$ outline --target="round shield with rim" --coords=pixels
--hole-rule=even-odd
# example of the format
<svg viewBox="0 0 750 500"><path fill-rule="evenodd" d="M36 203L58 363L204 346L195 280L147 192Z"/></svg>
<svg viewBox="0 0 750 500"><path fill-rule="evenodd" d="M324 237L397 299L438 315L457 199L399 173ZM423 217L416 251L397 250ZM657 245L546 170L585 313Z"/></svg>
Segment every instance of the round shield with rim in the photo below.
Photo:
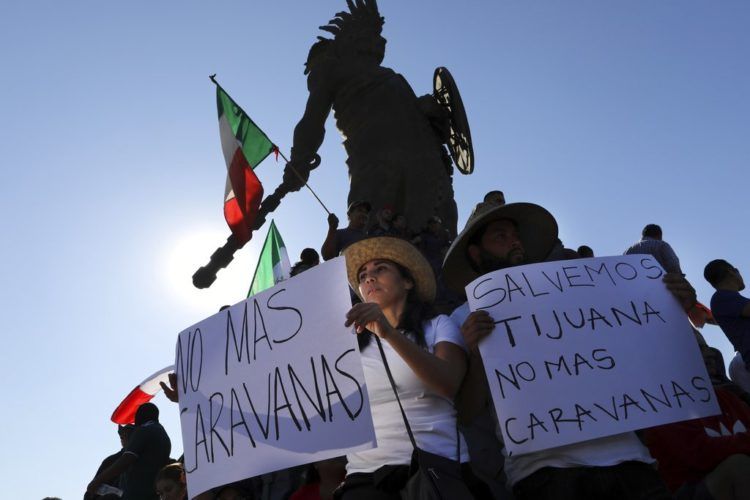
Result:
<svg viewBox="0 0 750 500"><path fill-rule="evenodd" d="M468 121L459 91L451 74L445 67L439 67L435 70L433 79L434 97L442 106L448 110L450 124L448 145L453 162L461 173L467 175L472 173L474 168L474 156L473 149Z"/></svg>

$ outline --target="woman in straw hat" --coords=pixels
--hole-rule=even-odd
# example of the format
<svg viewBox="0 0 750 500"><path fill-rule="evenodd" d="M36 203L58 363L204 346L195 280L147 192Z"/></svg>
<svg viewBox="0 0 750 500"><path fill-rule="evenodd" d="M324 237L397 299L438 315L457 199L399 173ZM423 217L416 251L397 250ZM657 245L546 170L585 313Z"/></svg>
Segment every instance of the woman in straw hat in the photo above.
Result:
<svg viewBox="0 0 750 500"><path fill-rule="evenodd" d="M349 282L363 302L353 306L346 316L346 326L353 326L359 337L364 371L378 445L375 449L349 455L342 499L399 498L399 492L408 480L408 469L413 449L395 396L389 382L377 343L372 336L379 338L417 444L423 450L462 462L469 458L464 454L459 457L457 438L456 415L453 402L466 370L466 352L460 332L447 316L434 314L431 307L436 291L435 277L430 265L417 249L405 240L389 237L375 237L357 242L344 251Z"/></svg>

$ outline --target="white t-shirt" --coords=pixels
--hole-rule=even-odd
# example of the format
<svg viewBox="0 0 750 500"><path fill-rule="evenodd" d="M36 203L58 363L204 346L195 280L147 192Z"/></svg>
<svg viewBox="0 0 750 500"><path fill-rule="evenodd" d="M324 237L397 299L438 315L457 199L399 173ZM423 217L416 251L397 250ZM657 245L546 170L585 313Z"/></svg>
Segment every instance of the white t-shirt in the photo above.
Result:
<svg viewBox="0 0 750 500"><path fill-rule="evenodd" d="M376 342L374 338L362 352L362 361L378 448L348 455L347 474L373 472L385 465L401 465L410 463L413 448L407 433L400 410L387 376ZM383 341L382 345L402 403L418 446L423 450L456 460L456 412L452 401L433 392L424 385L400 356L393 350L388 342ZM449 342L466 349L460 332L446 315L440 315L424 323L425 341L428 350L432 353L436 344L440 342ZM461 462L468 460L466 452L462 451Z"/></svg>
<svg viewBox="0 0 750 500"><path fill-rule="evenodd" d="M655 463L648 450L633 432L624 433L517 456L507 456L507 450L503 447L503 454L505 458L505 472L508 479L508 488L512 486L519 481L544 467L564 468L594 466L610 466L629 461L638 461L648 463ZM450 318L459 329L471 312L467 302L454 310ZM502 444L503 439L493 407L492 415L495 419L495 433Z"/></svg>
<svg viewBox="0 0 750 500"><path fill-rule="evenodd" d="M611 466L628 461L637 461L650 464L656 462L633 431L614 435L522 455L507 456L507 450L503 447L503 454L505 458L505 469L509 487L540 469L544 467L563 468L601 466Z"/></svg>

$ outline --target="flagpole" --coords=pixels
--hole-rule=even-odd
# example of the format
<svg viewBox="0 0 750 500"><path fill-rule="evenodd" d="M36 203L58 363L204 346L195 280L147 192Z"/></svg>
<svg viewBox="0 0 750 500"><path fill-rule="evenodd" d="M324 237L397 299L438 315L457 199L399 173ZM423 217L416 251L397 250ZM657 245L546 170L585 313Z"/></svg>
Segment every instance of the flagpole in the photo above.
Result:
<svg viewBox="0 0 750 500"><path fill-rule="evenodd" d="M279 151L280 156L284 159L287 164L291 169L304 184L319 203L327 213L329 216L331 213L324 204L318 196L314 191L294 167L285 156L283 152Z"/></svg>
<svg viewBox="0 0 750 500"><path fill-rule="evenodd" d="M286 163L287 165L304 184L328 215L332 215L326 206L293 165L289 161L274 142L270 140L263 130L255 124L246 112L237 104L237 106L247 119L255 125L256 127L274 147L278 153ZM210 80L228 96L229 96L228 92L221 86L215 78L217 74L209 75Z"/></svg>
<svg viewBox="0 0 750 500"><path fill-rule="evenodd" d="M210 287L215 280L217 272L222 268L226 267L233 260L234 254L237 250L243 247L246 242L240 242L233 232L231 233L224 245L214 251L206 265L201 267L193 274L192 279L194 286L201 289ZM267 215L277 208L284 196L291 191L282 181L272 194L266 196L261 203L255 218L251 232L259 229L265 222ZM278 147L268 137L249 117L241 108L237 106L245 116L263 135L273 146L275 151L279 153L291 169L310 191L319 203L330 216L331 213L297 170L290 164L288 159L280 152ZM215 74L208 77L224 94L229 95L216 80ZM320 155L314 154L311 170L320 163Z"/></svg>

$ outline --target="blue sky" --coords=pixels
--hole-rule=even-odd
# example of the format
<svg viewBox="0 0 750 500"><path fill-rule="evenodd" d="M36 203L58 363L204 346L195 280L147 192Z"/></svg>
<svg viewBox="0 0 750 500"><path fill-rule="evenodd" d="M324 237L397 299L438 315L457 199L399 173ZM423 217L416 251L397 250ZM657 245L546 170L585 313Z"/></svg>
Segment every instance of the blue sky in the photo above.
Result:
<svg viewBox="0 0 750 500"><path fill-rule="evenodd" d="M346 4L342 1L60 2L30 0L0 3L0 133L3 286L0 292L4 323L0 367L6 399L0 425L2 498L79 497L103 457L119 448L114 427L108 419L118 400L144 377L172 361L176 333L227 304L243 299L262 238L247 245L209 291L193 290L189 276L229 234L221 214L224 174L210 73L217 73L219 81L286 153L307 96L302 65L319 27ZM701 276L704 264L715 257L727 258L750 278L747 229L750 110L750 4L740 1L518 2L380 1L388 44L385 64L402 73L419 95L429 92L435 66L448 66L459 84L472 128L477 162L474 175L454 178L461 225L476 202L491 188L503 189L509 201L537 201L555 214L566 246L591 245L598 255L619 254L636 239L645 223L659 223L704 303L712 292ZM325 214L307 192L298 192L285 199L275 218L294 260L305 246L319 247L326 232ZM344 218L347 181L341 138L329 120L320 166L310 183L332 210ZM181 450L176 407L158 399L177 457ZM282 166L269 158L257 171L269 192L279 183ZM728 357L731 349L718 328L706 327L703 334Z"/></svg>

